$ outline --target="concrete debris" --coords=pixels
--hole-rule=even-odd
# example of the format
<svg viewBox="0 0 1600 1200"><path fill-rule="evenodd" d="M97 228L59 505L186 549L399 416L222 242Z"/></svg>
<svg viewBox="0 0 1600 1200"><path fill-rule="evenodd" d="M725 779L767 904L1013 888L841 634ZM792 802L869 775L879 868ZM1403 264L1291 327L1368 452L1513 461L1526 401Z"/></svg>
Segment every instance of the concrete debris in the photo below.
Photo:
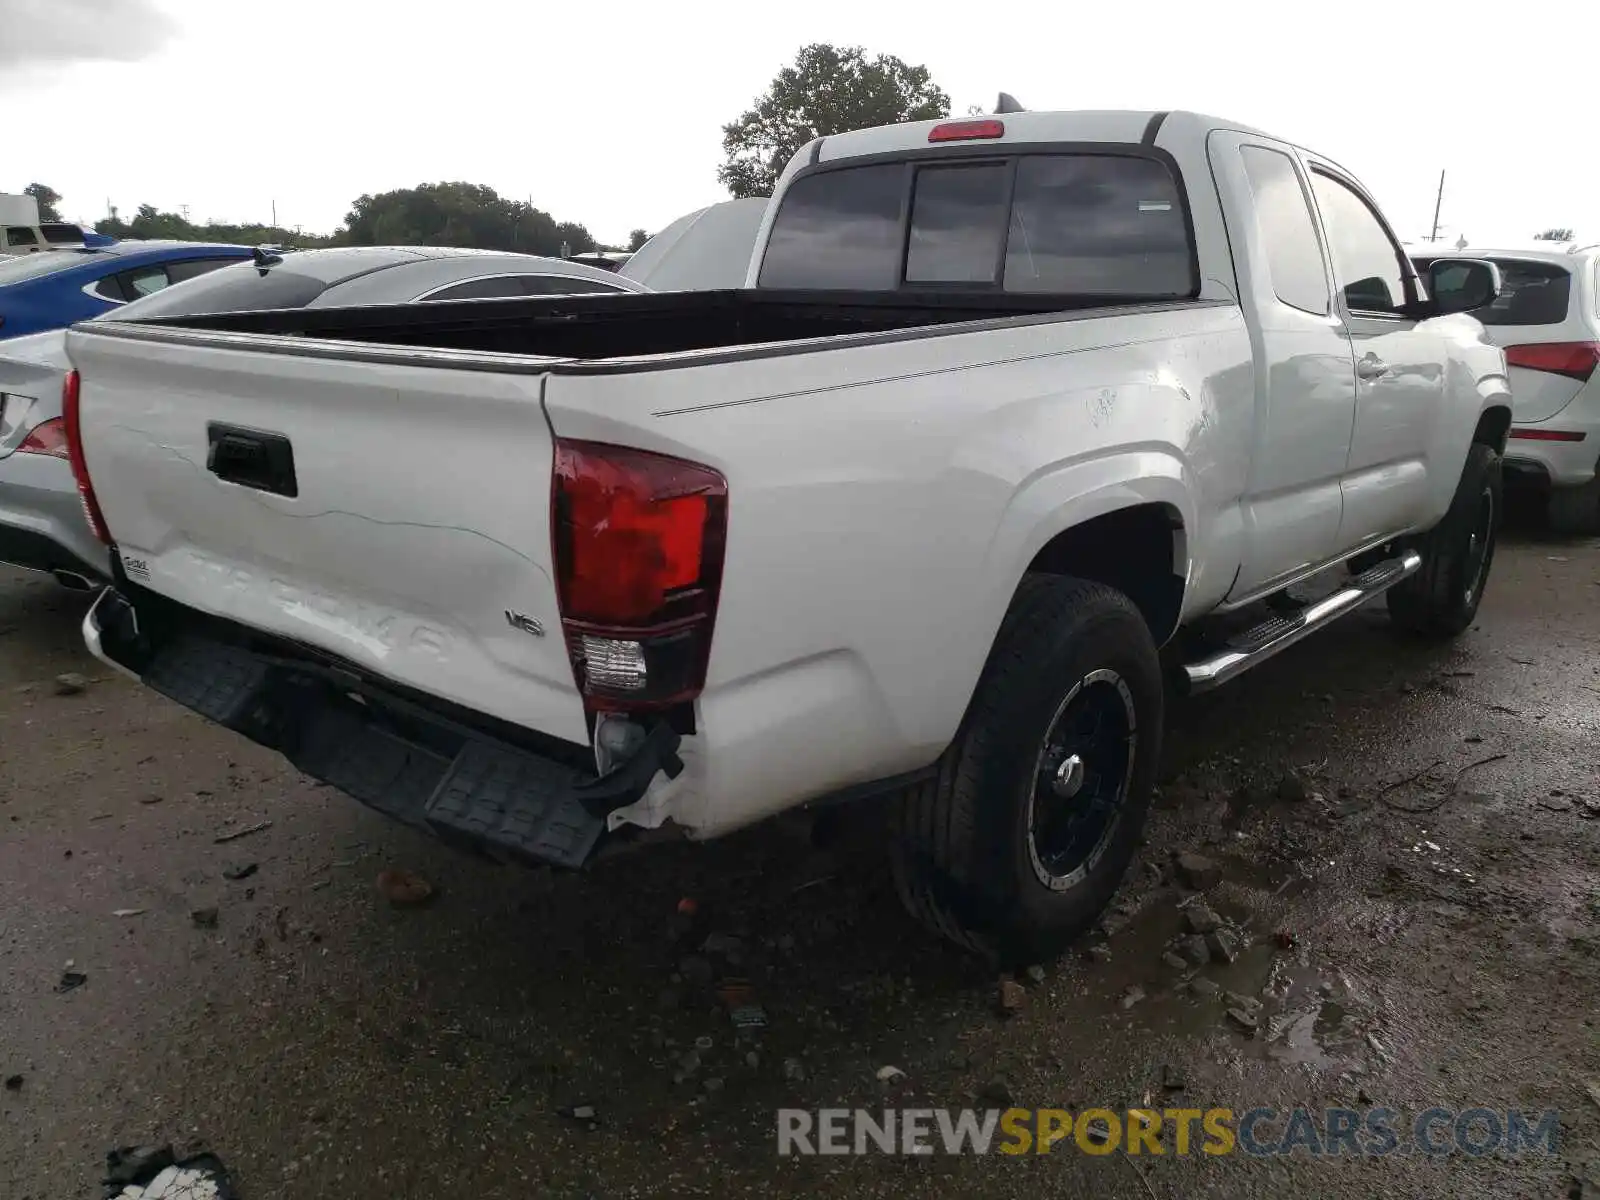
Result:
<svg viewBox="0 0 1600 1200"><path fill-rule="evenodd" d="M1259 1023L1258 1018L1254 1013L1236 1007L1227 1009L1226 1015L1233 1024L1243 1032L1252 1035L1256 1032Z"/></svg>
<svg viewBox="0 0 1600 1200"><path fill-rule="evenodd" d="M66 993L74 990L87 983L87 974L71 969L69 963L69 969L65 970L54 990L58 993Z"/></svg>
<svg viewBox="0 0 1600 1200"><path fill-rule="evenodd" d="M588 1103L580 1103L573 1105L561 1107L556 1110L558 1115L583 1125L590 1131L598 1130L602 1124L595 1105Z"/></svg>
<svg viewBox="0 0 1600 1200"><path fill-rule="evenodd" d="M1103 942L1097 942L1087 947L1083 956L1089 961L1102 964L1107 963L1112 960L1112 953L1109 946Z"/></svg>
<svg viewBox="0 0 1600 1200"><path fill-rule="evenodd" d="M1209 962L1211 956L1209 947L1204 936L1197 934L1190 934L1182 939L1179 944L1179 952L1190 965L1197 966L1202 966Z"/></svg>
<svg viewBox="0 0 1600 1200"><path fill-rule="evenodd" d="M1175 970L1185 970L1190 965L1185 958L1174 952L1170 951L1165 951L1162 956L1162 962L1167 966Z"/></svg>
<svg viewBox="0 0 1600 1200"><path fill-rule="evenodd" d="M247 837L271 828L272 821L262 821L235 831L231 831L217 836L213 840L214 844L224 844Z"/></svg>
<svg viewBox="0 0 1600 1200"><path fill-rule="evenodd" d="M1013 1016L1025 1006L1025 992L1021 985L1009 977L999 980L997 995L997 1007L1002 1016Z"/></svg>
<svg viewBox="0 0 1600 1200"><path fill-rule="evenodd" d="M1215 886L1221 880L1221 869L1214 860L1193 852L1182 852L1175 856L1174 865L1179 878L1185 886L1197 891L1205 891Z"/></svg>
<svg viewBox="0 0 1600 1200"><path fill-rule="evenodd" d="M1036 985L1044 984L1046 977L1046 972L1042 965L1035 964L1027 967L1024 973L1026 978L1032 983Z"/></svg>
<svg viewBox="0 0 1600 1200"><path fill-rule="evenodd" d="M806 1076L805 1068L798 1058L791 1057L784 1060L783 1073L786 1080L792 1082L800 1082L805 1080Z"/></svg>
<svg viewBox="0 0 1600 1200"><path fill-rule="evenodd" d="M876 1072L878 1082L887 1084L906 1077L906 1073L898 1066L890 1065L885 1065Z"/></svg>
<svg viewBox="0 0 1600 1200"><path fill-rule="evenodd" d="M1206 943L1212 958L1218 963L1229 964L1235 961L1238 955L1238 944L1236 936L1224 929L1217 929L1206 935Z"/></svg>
<svg viewBox="0 0 1600 1200"><path fill-rule="evenodd" d="M62 696L81 694L87 688L87 680L82 674L75 672L64 672L56 676L54 680L55 694Z"/></svg>
<svg viewBox="0 0 1600 1200"><path fill-rule="evenodd" d="M219 921L219 910L215 907L206 907L192 910L190 915L192 922L197 928L206 929L217 929Z"/></svg>
<svg viewBox="0 0 1600 1200"><path fill-rule="evenodd" d="M254 862L245 862L247 863L233 864L223 868L222 874L225 879L232 881L242 880L256 873L258 869L258 864Z"/></svg>
<svg viewBox="0 0 1600 1200"><path fill-rule="evenodd" d="M715 1094L723 1089L725 1082L721 1077L710 1077L703 1081L703 1089L709 1094Z"/></svg>
<svg viewBox="0 0 1600 1200"><path fill-rule="evenodd" d="M149 910L142 908L126 908L114 910L112 916L119 918L128 918L143 915Z"/></svg>
<svg viewBox="0 0 1600 1200"><path fill-rule="evenodd" d="M1129 986L1124 992L1119 1002L1121 1007L1125 1010L1129 1010L1146 998L1145 990L1140 986L1135 984Z"/></svg>
<svg viewBox="0 0 1600 1200"><path fill-rule="evenodd" d="M1211 933L1221 927L1221 919L1216 913L1203 903L1195 903L1185 908L1185 922L1190 933L1202 935Z"/></svg>
<svg viewBox="0 0 1600 1200"><path fill-rule="evenodd" d="M414 907L427 903L435 896L436 890L430 882L416 874L398 869L386 869L377 875L376 886L381 895L394 907Z"/></svg>
<svg viewBox="0 0 1600 1200"><path fill-rule="evenodd" d="M1200 999L1213 999L1220 995L1222 990L1219 984L1209 978L1198 976L1189 981L1189 990Z"/></svg>

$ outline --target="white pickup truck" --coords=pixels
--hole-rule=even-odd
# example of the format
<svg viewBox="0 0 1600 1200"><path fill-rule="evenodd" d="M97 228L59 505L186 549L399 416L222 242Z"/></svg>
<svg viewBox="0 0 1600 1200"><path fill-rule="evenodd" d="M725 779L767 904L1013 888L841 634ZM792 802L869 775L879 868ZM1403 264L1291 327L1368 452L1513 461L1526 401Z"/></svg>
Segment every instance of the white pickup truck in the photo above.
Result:
<svg viewBox="0 0 1600 1200"><path fill-rule="evenodd" d="M577 866L648 834L710 838L796 806L887 794L895 876L912 911L955 942L1008 956L1052 953L1091 922L1115 889L1137 842L1158 762L1167 676L1193 690L1221 683L1385 590L1397 624L1419 636L1453 636L1472 622L1493 557L1509 406L1504 358L1466 312L1495 298L1494 267L1453 260L1446 295L1421 280L1361 185L1329 159L1249 129L1189 113L1027 113L865 130L815 141L787 168L765 217L744 290L247 313L80 325L69 334L68 439L86 510L114 553L115 580L84 623L89 646L106 661L382 811L492 857Z"/></svg>

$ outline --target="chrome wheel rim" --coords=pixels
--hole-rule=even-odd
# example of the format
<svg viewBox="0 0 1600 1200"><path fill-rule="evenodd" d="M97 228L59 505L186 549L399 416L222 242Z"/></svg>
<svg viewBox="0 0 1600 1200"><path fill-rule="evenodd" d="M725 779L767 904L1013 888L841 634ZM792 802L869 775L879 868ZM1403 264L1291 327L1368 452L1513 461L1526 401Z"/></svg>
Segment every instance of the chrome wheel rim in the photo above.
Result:
<svg viewBox="0 0 1600 1200"><path fill-rule="evenodd" d="M1122 816L1134 767L1138 732L1134 701L1126 682L1115 670L1101 669L1089 673L1061 699L1043 737L1030 782L1025 835L1030 864L1037 880L1050 891L1066 891L1082 882L1106 852Z"/></svg>

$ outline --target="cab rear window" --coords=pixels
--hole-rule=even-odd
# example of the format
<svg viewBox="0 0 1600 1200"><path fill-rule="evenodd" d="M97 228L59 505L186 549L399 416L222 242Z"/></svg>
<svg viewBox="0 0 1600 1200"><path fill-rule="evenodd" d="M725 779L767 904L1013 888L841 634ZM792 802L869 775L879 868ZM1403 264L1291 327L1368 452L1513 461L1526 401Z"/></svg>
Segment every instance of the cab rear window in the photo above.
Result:
<svg viewBox="0 0 1600 1200"><path fill-rule="evenodd" d="M1174 298L1195 295L1197 278L1192 239L1177 180L1163 160L1134 154L1074 153L890 162L820 171L796 180L787 190L770 236L758 282L762 287L825 290L966 289L1115 298Z"/></svg>

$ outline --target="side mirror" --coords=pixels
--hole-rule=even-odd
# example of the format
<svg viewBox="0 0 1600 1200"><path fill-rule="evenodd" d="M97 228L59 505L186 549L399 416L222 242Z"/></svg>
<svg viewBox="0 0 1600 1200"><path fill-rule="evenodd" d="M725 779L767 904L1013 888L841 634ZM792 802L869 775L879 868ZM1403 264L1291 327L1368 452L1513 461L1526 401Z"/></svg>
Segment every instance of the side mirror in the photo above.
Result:
<svg viewBox="0 0 1600 1200"><path fill-rule="evenodd" d="M1428 266L1428 285L1437 315L1475 311L1492 304L1502 291L1501 273L1496 265L1485 260L1461 259L1438 259Z"/></svg>

